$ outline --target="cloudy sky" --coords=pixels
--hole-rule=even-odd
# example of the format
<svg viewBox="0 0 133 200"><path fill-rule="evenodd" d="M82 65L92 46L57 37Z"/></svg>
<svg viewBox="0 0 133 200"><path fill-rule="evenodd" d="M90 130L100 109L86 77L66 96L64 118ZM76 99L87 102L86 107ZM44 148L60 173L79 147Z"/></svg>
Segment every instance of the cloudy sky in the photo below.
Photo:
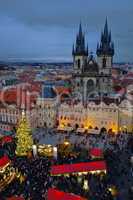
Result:
<svg viewBox="0 0 133 200"><path fill-rule="evenodd" d="M64 60L71 60L71 55L72 45L75 40L75 37L78 30L78 25L81 20L86 34L86 39L89 45L89 49L95 53L96 45L99 40L101 31L104 25L106 16L108 17L109 26L111 27L113 39L115 43L115 49L116 53L115 57L115 61L133 61L133 0L0 0L0 60Z"/></svg>

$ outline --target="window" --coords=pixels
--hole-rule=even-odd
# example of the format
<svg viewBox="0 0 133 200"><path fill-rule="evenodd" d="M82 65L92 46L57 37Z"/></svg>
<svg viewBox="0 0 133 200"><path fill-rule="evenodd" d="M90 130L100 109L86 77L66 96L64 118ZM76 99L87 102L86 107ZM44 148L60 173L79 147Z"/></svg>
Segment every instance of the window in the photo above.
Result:
<svg viewBox="0 0 133 200"><path fill-rule="evenodd" d="M103 58L103 68L106 68L106 58Z"/></svg>
<svg viewBox="0 0 133 200"><path fill-rule="evenodd" d="M77 87L81 86L80 85L79 81L77 84Z"/></svg>
<svg viewBox="0 0 133 200"><path fill-rule="evenodd" d="M78 69L80 69L80 60L79 58L77 62L78 64Z"/></svg>

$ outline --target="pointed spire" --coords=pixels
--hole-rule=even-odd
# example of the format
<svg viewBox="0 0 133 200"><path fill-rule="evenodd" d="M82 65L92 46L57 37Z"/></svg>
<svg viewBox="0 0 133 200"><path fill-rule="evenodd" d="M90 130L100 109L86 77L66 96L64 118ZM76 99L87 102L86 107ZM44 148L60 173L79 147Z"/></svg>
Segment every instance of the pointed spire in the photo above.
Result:
<svg viewBox="0 0 133 200"><path fill-rule="evenodd" d="M79 31L76 37L76 42L75 47L73 46L72 54L75 55L88 55L88 52L86 48L85 41L85 35L82 30L82 26L80 21L79 27Z"/></svg>
<svg viewBox="0 0 133 200"><path fill-rule="evenodd" d="M108 21L106 16L105 27L104 25L104 30L105 31L101 32L101 39L100 44L101 45L97 46L97 53L98 57L100 55L109 55L113 56L114 54L114 50L112 45L110 44L112 44L111 40L112 42L111 34L111 30L109 33L108 25Z"/></svg>
<svg viewBox="0 0 133 200"><path fill-rule="evenodd" d="M109 42L111 42L111 30L109 33Z"/></svg>
<svg viewBox="0 0 133 200"><path fill-rule="evenodd" d="M73 56L75 51L74 45L73 43L72 52Z"/></svg>
<svg viewBox="0 0 133 200"><path fill-rule="evenodd" d="M101 35L101 42L104 42L104 35L102 30Z"/></svg>
<svg viewBox="0 0 133 200"><path fill-rule="evenodd" d="M79 28L79 36L82 36L82 25L80 21Z"/></svg>
<svg viewBox="0 0 133 200"><path fill-rule="evenodd" d="M106 20L104 28L104 36L108 36L108 21L106 16Z"/></svg>
<svg viewBox="0 0 133 200"><path fill-rule="evenodd" d="M114 42L111 42L111 45L113 51L114 49Z"/></svg>
<svg viewBox="0 0 133 200"><path fill-rule="evenodd" d="M87 43L87 49L86 47L87 56L89 52L88 45Z"/></svg>

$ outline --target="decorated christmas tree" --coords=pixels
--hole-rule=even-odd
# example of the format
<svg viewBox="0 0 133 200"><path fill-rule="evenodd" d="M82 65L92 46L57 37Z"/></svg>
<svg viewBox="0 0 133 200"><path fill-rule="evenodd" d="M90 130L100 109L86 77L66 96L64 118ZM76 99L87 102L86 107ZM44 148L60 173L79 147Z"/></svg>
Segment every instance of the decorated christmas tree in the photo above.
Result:
<svg viewBox="0 0 133 200"><path fill-rule="evenodd" d="M32 151L32 147L33 143L32 134L30 127L30 126L27 119L24 110L22 113L22 116L19 122L16 134L17 144L16 151L16 155L19 156L27 156L28 153Z"/></svg>

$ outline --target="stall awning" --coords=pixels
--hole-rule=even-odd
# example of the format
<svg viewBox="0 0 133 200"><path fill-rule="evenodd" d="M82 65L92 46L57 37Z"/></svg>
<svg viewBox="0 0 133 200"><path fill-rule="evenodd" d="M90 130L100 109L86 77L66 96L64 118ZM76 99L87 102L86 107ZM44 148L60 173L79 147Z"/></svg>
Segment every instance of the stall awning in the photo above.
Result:
<svg viewBox="0 0 133 200"><path fill-rule="evenodd" d="M7 200L26 200L22 197L14 197L16 196L7 198Z"/></svg>
<svg viewBox="0 0 133 200"><path fill-rule="evenodd" d="M76 132L83 133L85 132L85 129L83 128L78 128L76 131Z"/></svg>
<svg viewBox="0 0 133 200"><path fill-rule="evenodd" d="M6 143L9 143L13 141L13 138L10 136L4 136L2 139L2 145Z"/></svg>
<svg viewBox="0 0 133 200"><path fill-rule="evenodd" d="M71 127L63 126L65 127L58 127L57 129L60 131L72 131L74 129Z"/></svg>
<svg viewBox="0 0 133 200"><path fill-rule="evenodd" d="M86 131L90 134L97 134L95 135L100 134L100 131L95 129L94 129L89 129Z"/></svg>
<svg viewBox="0 0 133 200"><path fill-rule="evenodd" d="M48 200L86 200L86 199L76 195L67 193L54 189L49 189L48 192Z"/></svg>
<svg viewBox="0 0 133 200"><path fill-rule="evenodd" d="M94 161L92 162L88 162L82 163L72 164L56 165L52 166L51 169L51 175L58 175L71 173L88 172L99 171L103 171L107 169L106 164L106 162L104 161Z"/></svg>
<svg viewBox="0 0 133 200"><path fill-rule="evenodd" d="M103 150L99 148L94 148L90 150L90 156L95 157L103 157Z"/></svg>
<svg viewBox="0 0 133 200"><path fill-rule="evenodd" d="M0 168L1 168L7 165L10 161L10 160L7 155L4 155L4 156L0 158Z"/></svg>

